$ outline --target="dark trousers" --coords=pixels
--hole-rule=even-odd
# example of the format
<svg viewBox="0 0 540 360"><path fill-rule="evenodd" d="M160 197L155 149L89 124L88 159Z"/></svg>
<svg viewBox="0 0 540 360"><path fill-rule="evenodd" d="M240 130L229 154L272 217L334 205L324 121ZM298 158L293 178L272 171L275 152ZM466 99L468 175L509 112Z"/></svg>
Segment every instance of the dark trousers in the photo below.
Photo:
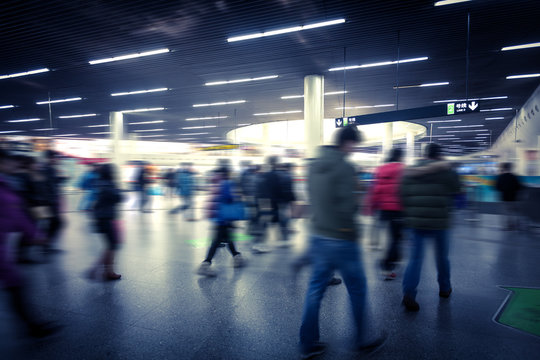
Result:
<svg viewBox="0 0 540 360"><path fill-rule="evenodd" d="M63 221L60 215L59 211L53 211L52 213L52 217L47 221L49 221L47 231L47 246L49 246L53 245L56 241L59 233L63 225Z"/></svg>
<svg viewBox="0 0 540 360"><path fill-rule="evenodd" d="M215 227L215 235L211 245L208 251L207 258L203 261L207 262L211 262L215 254L217 249L221 243L227 243L230 251L233 256L240 254L236 249L231 237L231 230L232 226L229 224L217 224Z"/></svg>
<svg viewBox="0 0 540 360"><path fill-rule="evenodd" d="M401 258L400 244L403 237L403 219L402 212L398 211L390 211L383 210L381 213L381 220L388 222L390 229L390 243L387 250L385 258L382 260L381 265L383 270L390 271L394 270L396 264Z"/></svg>

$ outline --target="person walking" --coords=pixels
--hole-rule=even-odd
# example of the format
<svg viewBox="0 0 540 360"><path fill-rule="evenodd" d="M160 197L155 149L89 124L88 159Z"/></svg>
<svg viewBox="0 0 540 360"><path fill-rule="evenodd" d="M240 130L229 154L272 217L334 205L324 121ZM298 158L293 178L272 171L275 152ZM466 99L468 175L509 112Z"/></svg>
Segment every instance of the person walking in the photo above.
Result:
<svg viewBox="0 0 540 360"><path fill-rule="evenodd" d="M176 176L176 188L178 193L182 200L182 204L171 210L170 213L174 214L180 211L184 211L184 216L187 221L195 221L194 212L193 198L194 194L194 176L191 167L191 163L182 163L181 167Z"/></svg>
<svg viewBox="0 0 540 360"><path fill-rule="evenodd" d="M78 186L83 192L78 208L78 210L82 211L86 211L90 209L93 202L95 198L95 193L96 181L98 177L98 173L97 172L98 168L97 164L90 164L88 170L82 175L80 180Z"/></svg>
<svg viewBox="0 0 540 360"><path fill-rule="evenodd" d="M57 241L60 231L64 224L64 221L61 215L61 184L67 180L67 177L60 175L57 168L59 154L53 150L48 150L45 152L46 162L43 172L45 178L44 187L47 205L50 211L50 217L48 218L47 239L44 247L45 253L50 254L60 252L60 250L54 247Z"/></svg>
<svg viewBox="0 0 540 360"><path fill-rule="evenodd" d="M138 172L136 180L136 189L139 193L139 208L140 212L151 212L151 210L146 209L146 205L148 204L149 200L149 190L150 178L148 169L145 165L141 165Z"/></svg>
<svg viewBox="0 0 540 360"><path fill-rule="evenodd" d="M399 190L403 168L401 161L403 151L399 148L395 148L391 150L387 163L377 168L374 175L375 181L369 197L371 212L376 211L380 213L381 220L389 225L390 231L390 240L386 255L381 262L381 266L385 280L393 280L396 276L395 270L396 264L401 259L400 248L400 244L402 237L403 221L401 200L399 194Z"/></svg>
<svg viewBox="0 0 540 360"><path fill-rule="evenodd" d="M518 223L517 218L518 210L516 207L516 202L518 194L523 188L523 186L516 175L512 174L512 163L507 162L502 164L501 165L501 172L496 179L495 188L500 193L500 197L504 205L504 210L506 217L506 225L505 230L513 230L517 228Z"/></svg>
<svg viewBox="0 0 540 360"><path fill-rule="evenodd" d="M123 197L116 184L114 164L102 164L99 169L99 177L96 183L96 200L93 207L93 215L97 232L102 234L105 240L105 249L99 259L89 272L89 277L93 279L101 277L105 280L119 280L122 276L114 271L114 257L119 245L119 236L117 222L117 208Z"/></svg>
<svg viewBox="0 0 540 360"><path fill-rule="evenodd" d="M401 187L401 194L404 210L406 226L412 230L412 248L408 265L403 278L403 298L402 303L408 311L418 311L420 307L416 300L416 289L419 283L424 253L424 245L427 238L434 238L439 288L439 297L448 298L452 291L450 279L450 265L448 257L450 217L454 196L462 191L458 175L452 168L451 163L442 160L440 144L432 143L425 147L425 158L415 166L404 169Z"/></svg>
<svg viewBox="0 0 540 360"><path fill-rule="evenodd" d="M360 249L358 242L359 233L356 218L358 207L358 199L354 196L357 186L357 181L354 166L346 160L347 155L353 152L354 148L361 140L361 135L355 126L346 126L337 132L334 146L324 146L319 149L319 156L310 163L308 173L308 194L312 212L310 235L310 248L312 265L312 273L305 301L300 332L300 349L302 358L306 359L322 354L327 346L319 341L319 309L324 293L335 270L341 273L351 301L356 334L353 350L368 353L376 350L384 344L385 336L366 343L365 321L366 303L366 278L360 258Z"/></svg>

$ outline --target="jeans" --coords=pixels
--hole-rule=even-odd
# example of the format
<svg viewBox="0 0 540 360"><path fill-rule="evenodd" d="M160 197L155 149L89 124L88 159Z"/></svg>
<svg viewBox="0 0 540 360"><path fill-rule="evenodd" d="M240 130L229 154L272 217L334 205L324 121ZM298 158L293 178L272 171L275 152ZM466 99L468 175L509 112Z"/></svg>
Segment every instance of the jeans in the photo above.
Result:
<svg viewBox="0 0 540 360"><path fill-rule="evenodd" d="M448 291L451 289L450 276L450 266L448 256L449 249L448 230L430 230L412 229L412 238L413 246L408 265L404 275L403 284L403 292L405 296L415 298L416 294L416 289L420 280L420 276L424 254L424 240L428 237L433 237L435 242L436 260L439 287L440 291Z"/></svg>
<svg viewBox="0 0 540 360"><path fill-rule="evenodd" d="M211 262L215 254L217 249L221 243L227 243L230 251L233 257L241 253L237 251L231 236L231 230L232 226L229 224L215 224L215 235L204 262Z"/></svg>
<svg viewBox="0 0 540 360"><path fill-rule="evenodd" d="M363 344L363 325L366 300L366 280L360 257L360 248L356 242L312 235L310 239L311 245L311 258L313 265L313 270L306 297L300 331L300 346L307 352L319 339L319 311L322 298L330 280L335 270L339 270L342 276L350 298L354 320L357 332L356 341L358 345Z"/></svg>

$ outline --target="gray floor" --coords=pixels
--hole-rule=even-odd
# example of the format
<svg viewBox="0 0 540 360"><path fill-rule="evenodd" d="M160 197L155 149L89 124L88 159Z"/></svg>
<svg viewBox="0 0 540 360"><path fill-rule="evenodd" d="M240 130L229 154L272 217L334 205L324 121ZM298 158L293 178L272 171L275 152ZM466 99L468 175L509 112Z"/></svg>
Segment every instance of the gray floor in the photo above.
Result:
<svg viewBox="0 0 540 360"><path fill-rule="evenodd" d="M102 248L101 238L91 232L85 214L73 212L66 213L67 227L60 242L65 253L55 256L50 263L23 267L32 295L32 302L44 317L57 320L66 326L59 336L39 341L26 338L13 315L7 311L5 294L0 294L0 355L4 359L298 359L297 341L303 302L310 269L305 269L295 280L290 271L290 262L303 251L305 244L304 224L300 220L295 223L294 248L276 249L270 254L256 256L249 253L247 242L237 242L249 262L245 269L232 269L230 253L220 248L213 264L220 272L217 278L203 278L193 273L204 257L210 235L208 221L185 222L180 215L170 216L163 209L147 214L131 211L122 211L126 232L126 240L118 255L118 269L123 279L113 283L91 282L82 276ZM365 237L363 258L368 278L370 317L367 323L372 334L386 329L390 338L382 350L369 358L376 359L537 359L540 352L540 339L497 324L491 320L508 294L497 285L539 287L540 236L522 233L498 231L499 215L482 215L478 222L465 222L466 214L459 214L453 231L451 253L453 292L451 299L439 300L432 251L428 246L418 298L422 310L416 314L405 313L401 305L401 270L396 281L383 282L375 266L382 253L367 246L369 242ZM327 289L321 310L321 340L329 343L329 351L320 359L347 359L354 358L346 349L353 332L346 288L341 285Z"/></svg>

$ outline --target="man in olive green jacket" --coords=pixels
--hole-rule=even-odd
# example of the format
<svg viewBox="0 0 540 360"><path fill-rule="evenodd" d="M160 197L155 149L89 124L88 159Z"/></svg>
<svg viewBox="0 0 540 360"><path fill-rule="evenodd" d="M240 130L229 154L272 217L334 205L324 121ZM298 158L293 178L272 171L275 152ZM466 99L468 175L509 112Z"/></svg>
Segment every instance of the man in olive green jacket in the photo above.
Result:
<svg viewBox="0 0 540 360"><path fill-rule="evenodd" d="M408 265L404 275L403 284L403 303L408 311L419 311L419 305L416 301L416 289L419 283L424 251L424 240L428 237L434 238L436 251L436 261L438 273L439 297L448 298L452 290L450 280L450 266L448 258L448 229L450 225L450 214L454 196L460 192L460 182L457 173L452 169L451 164L441 160L441 148L438 144L432 143L425 148L426 159L420 161L417 166L410 167L404 170L401 187L401 193L404 209L406 226L412 230L412 238L413 246Z"/></svg>

